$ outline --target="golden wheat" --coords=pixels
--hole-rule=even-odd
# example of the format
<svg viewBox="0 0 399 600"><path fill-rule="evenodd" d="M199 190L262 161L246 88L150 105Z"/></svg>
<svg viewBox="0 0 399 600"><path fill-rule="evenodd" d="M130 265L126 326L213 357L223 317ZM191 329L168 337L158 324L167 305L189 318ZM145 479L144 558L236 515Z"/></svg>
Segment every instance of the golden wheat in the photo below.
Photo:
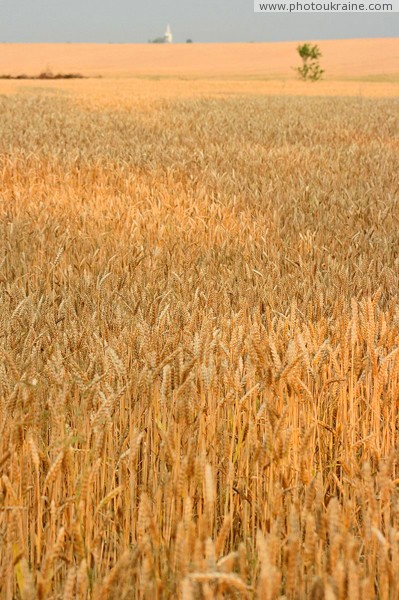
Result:
<svg viewBox="0 0 399 600"><path fill-rule="evenodd" d="M10 599L163 598L356 599L397 598L399 592L398 399L399 389L398 208L397 159L399 148L397 106L395 99L255 97L128 100L110 105L32 92L0 98L1 247L0 251L0 597Z"/></svg>

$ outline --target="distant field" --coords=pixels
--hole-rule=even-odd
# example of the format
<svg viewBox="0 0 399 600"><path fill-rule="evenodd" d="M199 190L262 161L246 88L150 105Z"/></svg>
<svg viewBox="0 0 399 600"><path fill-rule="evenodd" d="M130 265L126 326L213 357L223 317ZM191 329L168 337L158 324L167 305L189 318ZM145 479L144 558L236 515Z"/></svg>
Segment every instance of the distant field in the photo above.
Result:
<svg viewBox="0 0 399 600"><path fill-rule="evenodd" d="M141 78L115 78L62 81L0 81L0 94L11 95L15 94L51 96L67 95L74 101L96 109L107 106L122 109L137 109L138 102L141 106L141 110L149 110L153 103L147 104L148 101L167 99L216 97L217 98L257 96L304 96L311 97L324 96L328 97L391 98L399 97L399 82L337 81L321 81L315 84L292 79L288 80L262 80L218 78L213 79L205 78L201 79L179 78L143 77Z"/></svg>
<svg viewBox="0 0 399 600"><path fill-rule="evenodd" d="M163 45L139 44L2 44L0 55L0 73L21 73L34 74L50 66L55 72L81 72L86 75L121 76L153 75L220 76L244 76L293 77L292 66L296 64L296 42L278 43L214 44L187 44ZM328 78L344 77L399 76L399 39L365 39L322 41L318 42L323 52L323 62Z"/></svg>
<svg viewBox="0 0 399 600"><path fill-rule="evenodd" d="M44 44L27 45L19 44L5 44L0 47L0 75L36 75L49 68L55 73L79 73L94 78L75 81L0 81L0 93L29 92L53 93L64 92L72 93L75 98L83 98L91 104L131 106L133 98L158 98L248 95L395 97L399 96L399 39L377 40L319 41L323 54L322 65L326 72L323 81L313 84L299 81L293 68L299 64L295 43L245 44L140 45Z"/></svg>

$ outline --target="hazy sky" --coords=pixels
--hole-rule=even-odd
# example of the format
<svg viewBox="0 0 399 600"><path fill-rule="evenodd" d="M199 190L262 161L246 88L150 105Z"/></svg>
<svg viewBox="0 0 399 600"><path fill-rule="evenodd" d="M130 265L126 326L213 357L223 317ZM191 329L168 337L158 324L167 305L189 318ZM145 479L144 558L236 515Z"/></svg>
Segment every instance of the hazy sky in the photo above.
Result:
<svg viewBox="0 0 399 600"><path fill-rule="evenodd" d="M253 0L10 0L0 0L0 42L145 42L164 33L166 24L170 23L176 42L184 42L188 37L198 42L231 42L293 40L361 37L399 37L399 13L389 14L281 14L253 14Z"/></svg>

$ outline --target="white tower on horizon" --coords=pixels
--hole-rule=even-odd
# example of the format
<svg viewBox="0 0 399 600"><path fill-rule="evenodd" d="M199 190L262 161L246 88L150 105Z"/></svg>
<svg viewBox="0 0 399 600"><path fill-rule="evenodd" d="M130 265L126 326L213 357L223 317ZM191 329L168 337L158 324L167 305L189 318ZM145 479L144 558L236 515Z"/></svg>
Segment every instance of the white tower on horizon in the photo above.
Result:
<svg viewBox="0 0 399 600"><path fill-rule="evenodd" d="M170 26L168 23L164 36L164 43L172 43L173 41L173 36L170 27Z"/></svg>

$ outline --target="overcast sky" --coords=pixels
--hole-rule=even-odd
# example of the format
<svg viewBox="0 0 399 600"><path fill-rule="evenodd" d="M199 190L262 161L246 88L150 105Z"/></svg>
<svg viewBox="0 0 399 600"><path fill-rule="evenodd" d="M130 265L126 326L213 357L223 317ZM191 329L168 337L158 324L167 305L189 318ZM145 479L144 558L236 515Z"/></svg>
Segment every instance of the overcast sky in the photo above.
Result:
<svg viewBox="0 0 399 600"><path fill-rule="evenodd" d="M88 42L141 43L163 34L167 23L169 22L176 42L184 42L188 37L197 42L234 42L348 38L357 37L399 37L399 13L389 14L282 14L253 14L253 0L0 0L0 42Z"/></svg>

